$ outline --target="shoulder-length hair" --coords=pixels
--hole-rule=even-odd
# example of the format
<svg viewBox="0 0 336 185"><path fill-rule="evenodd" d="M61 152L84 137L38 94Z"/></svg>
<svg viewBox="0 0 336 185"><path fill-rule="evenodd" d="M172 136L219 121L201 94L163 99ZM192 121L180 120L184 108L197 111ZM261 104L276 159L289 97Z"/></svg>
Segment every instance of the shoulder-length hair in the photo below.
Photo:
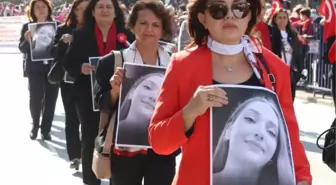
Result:
<svg viewBox="0 0 336 185"><path fill-rule="evenodd" d="M209 34L208 30L204 27L202 23L199 21L198 16L199 13L204 13L207 7L207 1L209 0L190 0L188 6L188 11L187 26L189 34L190 34L191 42L189 46L187 46L187 48L196 45L200 46L206 42L207 37ZM245 32L245 34L250 35L253 29L257 22L257 18L258 18L261 12L261 5L259 0L247 0L248 3L250 3L251 19L248 24L248 26Z"/></svg>
<svg viewBox="0 0 336 185"><path fill-rule="evenodd" d="M52 21L53 19L52 15L53 11L52 13L53 6L52 2L49 0L31 0L27 10L27 17L30 22L37 22L37 18L34 11L34 7L36 3L37 2L39 1L44 3L47 6L48 10L48 14L47 19L48 21Z"/></svg>
<svg viewBox="0 0 336 185"><path fill-rule="evenodd" d="M281 8L279 9L277 9L274 13L271 19L270 24L276 28L278 28L277 22L276 24L276 18L278 15L278 14L282 12L286 14L287 18L287 22L286 29L287 32L289 37L296 37L297 35L293 28L292 27L290 22L290 18L287 11L285 9ZM278 30L280 29L276 29Z"/></svg>
<svg viewBox="0 0 336 185"><path fill-rule="evenodd" d="M137 80L136 81L132 86L128 92L126 96L122 102L121 106L120 107L120 115L119 120L125 120L127 117L129 113L132 102L132 97L133 93L138 87L142 82L149 78L153 76L162 76L163 79L164 77L164 73L156 72L154 73L152 73L145 75Z"/></svg>
<svg viewBox="0 0 336 185"><path fill-rule="evenodd" d="M170 37L173 35L172 24L173 16L174 16L169 9L170 8L165 7L163 3L161 1L155 0L138 0L134 5L129 16L127 23L127 27L131 29L134 28L135 25L138 19L138 15L140 11L146 9L150 10L162 21L162 25L163 33L162 38Z"/></svg>
<svg viewBox="0 0 336 185"><path fill-rule="evenodd" d="M276 172L278 176L276 180L277 180L279 185L285 185L292 184L294 179L294 170L287 169L290 167L293 169L293 162L290 156L291 152L290 143L287 130L286 124L282 118L282 112L278 109L274 100L267 98L258 96L249 99L243 102L236 107L229 118L219 138L216 146L213 150L213 161L217 161L213 166L213 173L222 171L225 167L226 162L228 155L230 137L232 128L236 120L241 112L245 107L254 102L264 102L271 106L272 110L275 112L277 117L279 121L278 128L278 134L276 150L271 159L262 169L260 173L261 174ZM265 180L259 177L257 184L264 184ZM237 147L236 145L232 147Z"/></svg>
<svg viewBox="0 0 336 185"><path fill-rule="evenodd" d="M93 10L94 12L95 7L99 0L90 0L90 1L84 13L84 27L88 27L91 28L93 27L95 23L95 19L93 15ZM124 16L122 11L117 0L111 0L112 3L114 8L115 16L114 20L117 24L119 26L124 26L125 24Z"/></svg>
<svg viewBox="0 0 336 185"><path fill-rule="evenodd" d="M90 0L74 0L70 11L66 17L65 21L60 26L60 27L67 26L73 28L77 27L78 21L76 17L76 13L75 11L78 6L83 2L87 2Z"/></svg>

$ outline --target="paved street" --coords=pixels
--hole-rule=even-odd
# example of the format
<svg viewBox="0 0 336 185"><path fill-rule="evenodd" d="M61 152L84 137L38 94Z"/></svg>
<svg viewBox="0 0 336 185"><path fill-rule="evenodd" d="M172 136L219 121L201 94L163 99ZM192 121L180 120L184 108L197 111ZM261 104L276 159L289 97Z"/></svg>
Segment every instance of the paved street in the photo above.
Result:
<svg viewBox="0 0 336 185"><path fill-rule="evenodd" d="M0 91L1 120L0 139L2 150L0 153L0 168L2 172L0 176L0 185L19 185L23 184L32 185L81 185L81 173L70 170L68 166L65 146L64 127L64 111L59 95L52 131L53 142L45 142L40 140L32 141L29 138L30 124L30 119L28 103L28 91L27 80L22 77L22 56L19 54L0 54L0 63L2 67L0 75L2 89ZM296 112L299 121L301 138L302 142L305 144L306 152L309 158L314 179L313 185L334 185L336 181L336 174L331 171L328 167L321 162L321 152L315 145L316 138L318 134L329 127L334 116L333 107L311 103L298 99L295 104ZM6 50L0 48L0 53ZM104 185L109 184L104 181Z"/></svg>

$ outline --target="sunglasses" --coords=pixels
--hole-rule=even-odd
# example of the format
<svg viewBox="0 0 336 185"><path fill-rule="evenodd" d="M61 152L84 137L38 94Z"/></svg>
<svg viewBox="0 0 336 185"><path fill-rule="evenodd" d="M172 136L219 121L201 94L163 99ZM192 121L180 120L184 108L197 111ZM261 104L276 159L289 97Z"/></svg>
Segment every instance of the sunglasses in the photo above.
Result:
<svg viewBox="0 0 336 185"><path fill-rule="evenodd" d="M213 19L219 20L224 18L227 16L229 9L233 12L233 15L237 18L241 19L246 17L248 14L250 10L250 3L246 2L243 2L239 3L233 3L230 8L227 6L229 5L216 3L208 5L207 10L208 8L209 13Z"/></svg>

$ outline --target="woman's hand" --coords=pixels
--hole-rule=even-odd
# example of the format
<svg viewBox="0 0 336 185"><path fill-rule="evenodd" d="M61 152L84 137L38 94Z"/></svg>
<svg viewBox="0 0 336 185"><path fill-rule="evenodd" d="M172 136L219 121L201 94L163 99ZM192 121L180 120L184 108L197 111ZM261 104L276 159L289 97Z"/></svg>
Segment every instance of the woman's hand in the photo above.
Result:
<svg viewBox="0 0 336 185"><path fill-rule="evenodd" d="M63 34L61 40L66 44L71 42L72 40L72 35L68 34Z"/></svg>
<svg viewBox="0 0 336 185"><path fill-rule="evenodd" d="M26 31L24 36L27 41L30 41L31 39L31 33L28 29L28 31Z"/></svg>
<svg viewBox="0 0 336 185"><path fill-rule="evenodd" d="M183 112L183 118L185 122L185 131L189 130L192 126L196 118L201 115L205 113L208 108L215 107L220 107L228 104L228 99L226 95L226 92L222 89L211 86L200 86L196 91L190 100L188 104L184 107Z"/></svg>
<svg viewBox="0 0 336 185"><path fill-rule="evenodd" d="M113 76L112 76L110 80L110 84L112 89L111 88L112 103L116 102L117 97L118 98L120 91L120 86L122 83L123 77L124 79L125 70L122 68L118 67L115 72Z"/></svg>
<svg viewBox="0 0 336 185"><path fill-rule="evenodd" d="M95 66L91 65L88 63L83 63L81 67L81 70L82 74L87 75L88 75L92 72L91 71L95 70Z"/></svg>

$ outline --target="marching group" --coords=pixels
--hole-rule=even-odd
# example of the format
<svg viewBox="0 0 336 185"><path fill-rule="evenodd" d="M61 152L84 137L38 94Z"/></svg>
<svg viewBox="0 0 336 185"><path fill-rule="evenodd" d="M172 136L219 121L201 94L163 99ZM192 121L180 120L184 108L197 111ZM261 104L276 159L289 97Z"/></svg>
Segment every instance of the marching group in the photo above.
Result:
<svg viewBox="0 0 336 185"><path fill-rule="evenodd" d="M116 0L74 0L65 20L61 23L54 20L52 4L47 0L31 0L27 12L28 22L22 26L19 48L24 56L24 71L29 83L30 109L32 120L31 139L36 140L39 130L43 140L51 140L51 129L59 87L65 112L65 131L67 151L71 168L78 169L81 163L83 176L83 185L99 185L101 182L93 164L97 144L104 147L110 142L108 155L111 175L110 185L141 185L144 180L144 185L208 185L210 181L210 163L209 108L226 106L230 102L230 98L223 89L212 86L214 84L232 84L264 87L273 91L277 94L287 125L290 138L295 171L295 178L298 185L310 185L312 181L309 164L302 144L299 139L299 130L293 106L296 84L300 78L305 76L302 53L306 52L305 43L310 34L309 26L311 13L307 8L296 9L300 16L290 18L287 10L279 8L272 12L269 21L272 26L266 25L263 18L267 8L264 0L200 0L190 1L187 7L181 6L179 12L183 11L181 27L176 26L176 11L157 0L138 0L130 10ZM124 124L113 119L113 115L123 108L118 106L121 85L126 75L122 63L135 63L166 68L165 76L157 98L150 98L144 101L155 103L148 121L148 138L151 148L147 149L122 148L114 146L115 129L118 124ZM41 45L52 59L33 60L35 54L33 50L39 40L44 40L48 45ZM29 25L35 23L40 24L56 21L57 29L54 34L36 26L34 34ZM161 41L174 42L177 40L179 52L172 54L160 45ZM102 144L97 141L97 136L103 135L105 139L109 133L113 139ZM179 170L175 171L176 162L174 158L181 153L182 157ZM90 57L101 57L97 66L88 63ZM52 71L62 74L59 80L51 80ZM95 70L95 83L91 84L90 74ZM136 100L130 99L126 107L130 109ZM67 75L74 79L70 84L63 78ZM298 30L293 29L293 23L290 19L297 21ZM93 104L97 104L99 111L93 111ZM276 180L273 184L285 185ZM133 115L133 121L137 121L137 115ZM256 185L264 184L257 180ZM113 129L106 131L107 126ZM126 117L132 116L130 111Z"/></svg>

